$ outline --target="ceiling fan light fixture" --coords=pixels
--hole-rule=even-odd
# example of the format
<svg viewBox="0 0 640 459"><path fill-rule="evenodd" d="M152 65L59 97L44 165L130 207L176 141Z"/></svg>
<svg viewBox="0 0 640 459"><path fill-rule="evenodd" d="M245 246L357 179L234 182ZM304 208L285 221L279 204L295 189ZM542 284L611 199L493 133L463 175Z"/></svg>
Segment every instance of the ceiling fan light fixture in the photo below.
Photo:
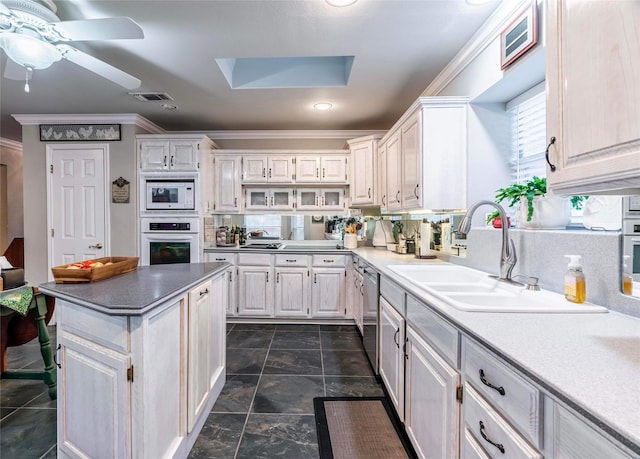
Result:
<svg viewBox="0 0 640 459"><path fill-rule="evenodd" d="M314 108L317 110L322 111L326 111L332 108L333 106L331 103L323 102L319 103L314 104Z"/></svg>
<svg viewBox="0 0 640 459"><path fill-rule="evenodd" d="M22 66L33 70L47 68L55 62L60 60L62 55L58 49L53 45L40 39L38 34L27 29L21 29L17 32L9 32L0 34L0 46L13 61Z"/></svg>

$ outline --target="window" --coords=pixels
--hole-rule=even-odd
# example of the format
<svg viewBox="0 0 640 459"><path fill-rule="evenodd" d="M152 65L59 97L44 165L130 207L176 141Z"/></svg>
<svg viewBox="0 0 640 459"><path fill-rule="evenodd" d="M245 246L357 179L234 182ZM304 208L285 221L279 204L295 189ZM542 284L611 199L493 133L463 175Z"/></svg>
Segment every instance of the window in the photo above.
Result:
<svg viewBox="0 0 640 459"><path fill-rule="evenodd" d="M292 215L291 218L291 222L292 238L295 240L305 240L305 215Z"/></svg>
<svg viewBox="0 0 640 459"><path fill-rule="evenodd" d="M266 215L245 215L244 222L247 233L254 231L265 231L267 236L281 238L281 230L282 220L280 215L276 214L268 214Z"/></svg>

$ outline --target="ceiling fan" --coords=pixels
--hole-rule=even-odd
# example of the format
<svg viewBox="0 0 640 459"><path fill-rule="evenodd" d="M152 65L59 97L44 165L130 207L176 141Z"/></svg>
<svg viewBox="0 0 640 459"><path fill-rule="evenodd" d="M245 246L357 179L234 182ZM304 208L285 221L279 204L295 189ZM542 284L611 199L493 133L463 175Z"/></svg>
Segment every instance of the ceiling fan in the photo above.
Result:
<svg viewBox="0 0 640 459"><path fill-rule="evenodd" d="M47 68L62 58L66 59L128 89L138 88L141 84L140 80L109 64L71 46L67 43L77 41L122 39L140 39L145 37L143 31L132 19L125 17L63 21L56 16L57 8L52 0L0 0L0 46L10 58L5 69L5 77L11 79L26 79L25 92L29 92L29 81L34 70Z"/></svg>

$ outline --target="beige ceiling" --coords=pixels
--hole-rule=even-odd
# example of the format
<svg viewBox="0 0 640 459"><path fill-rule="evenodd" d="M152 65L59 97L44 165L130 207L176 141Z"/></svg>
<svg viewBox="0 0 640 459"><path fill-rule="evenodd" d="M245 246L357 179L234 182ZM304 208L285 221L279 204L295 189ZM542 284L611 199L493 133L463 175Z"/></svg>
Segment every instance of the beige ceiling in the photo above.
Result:
<svg viewBox="0 0 640 459"><path fill-rule="evenodd" d="M145 39L77 42L74 46L129 73L143 81L138 91L158 91L170 94L179 110L169 111L161 108L161 102L141 102L128 95L126 90L64 59L47 69L34 72L29 95L23 92L24 82L1 78L0 83L0 137L21 140L21 127L10 115L29 114L139 113L166 130L243 130L388 129L472 36L498 5L496 0L482 6L471 6L463 0L361 0L350 7L334 8L322 0L201 0L74 1L56 1L60 20L126 16L136 21L144 31ZM277 57L318 57L323 56L354 56L348 84L342 87L278 89L231 89L215 59ZM318 113L311 106L320 100L333 103L333 110ZM6 64L7 56L2 52L2 70Z"/></svg>

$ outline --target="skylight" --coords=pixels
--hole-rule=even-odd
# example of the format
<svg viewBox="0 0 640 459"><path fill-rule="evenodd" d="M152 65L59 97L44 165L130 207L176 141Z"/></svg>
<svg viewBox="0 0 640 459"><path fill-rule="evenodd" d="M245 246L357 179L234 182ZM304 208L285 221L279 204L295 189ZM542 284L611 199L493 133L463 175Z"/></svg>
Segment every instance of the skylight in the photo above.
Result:
<svg viewBox="0 0 640 459"><path fill-rule="evenodd" d="M231 88L236 89L282 88L338 87L347 85L355 56L325 56L321 57L256 58L221 58L216 61Z"/></svg>

